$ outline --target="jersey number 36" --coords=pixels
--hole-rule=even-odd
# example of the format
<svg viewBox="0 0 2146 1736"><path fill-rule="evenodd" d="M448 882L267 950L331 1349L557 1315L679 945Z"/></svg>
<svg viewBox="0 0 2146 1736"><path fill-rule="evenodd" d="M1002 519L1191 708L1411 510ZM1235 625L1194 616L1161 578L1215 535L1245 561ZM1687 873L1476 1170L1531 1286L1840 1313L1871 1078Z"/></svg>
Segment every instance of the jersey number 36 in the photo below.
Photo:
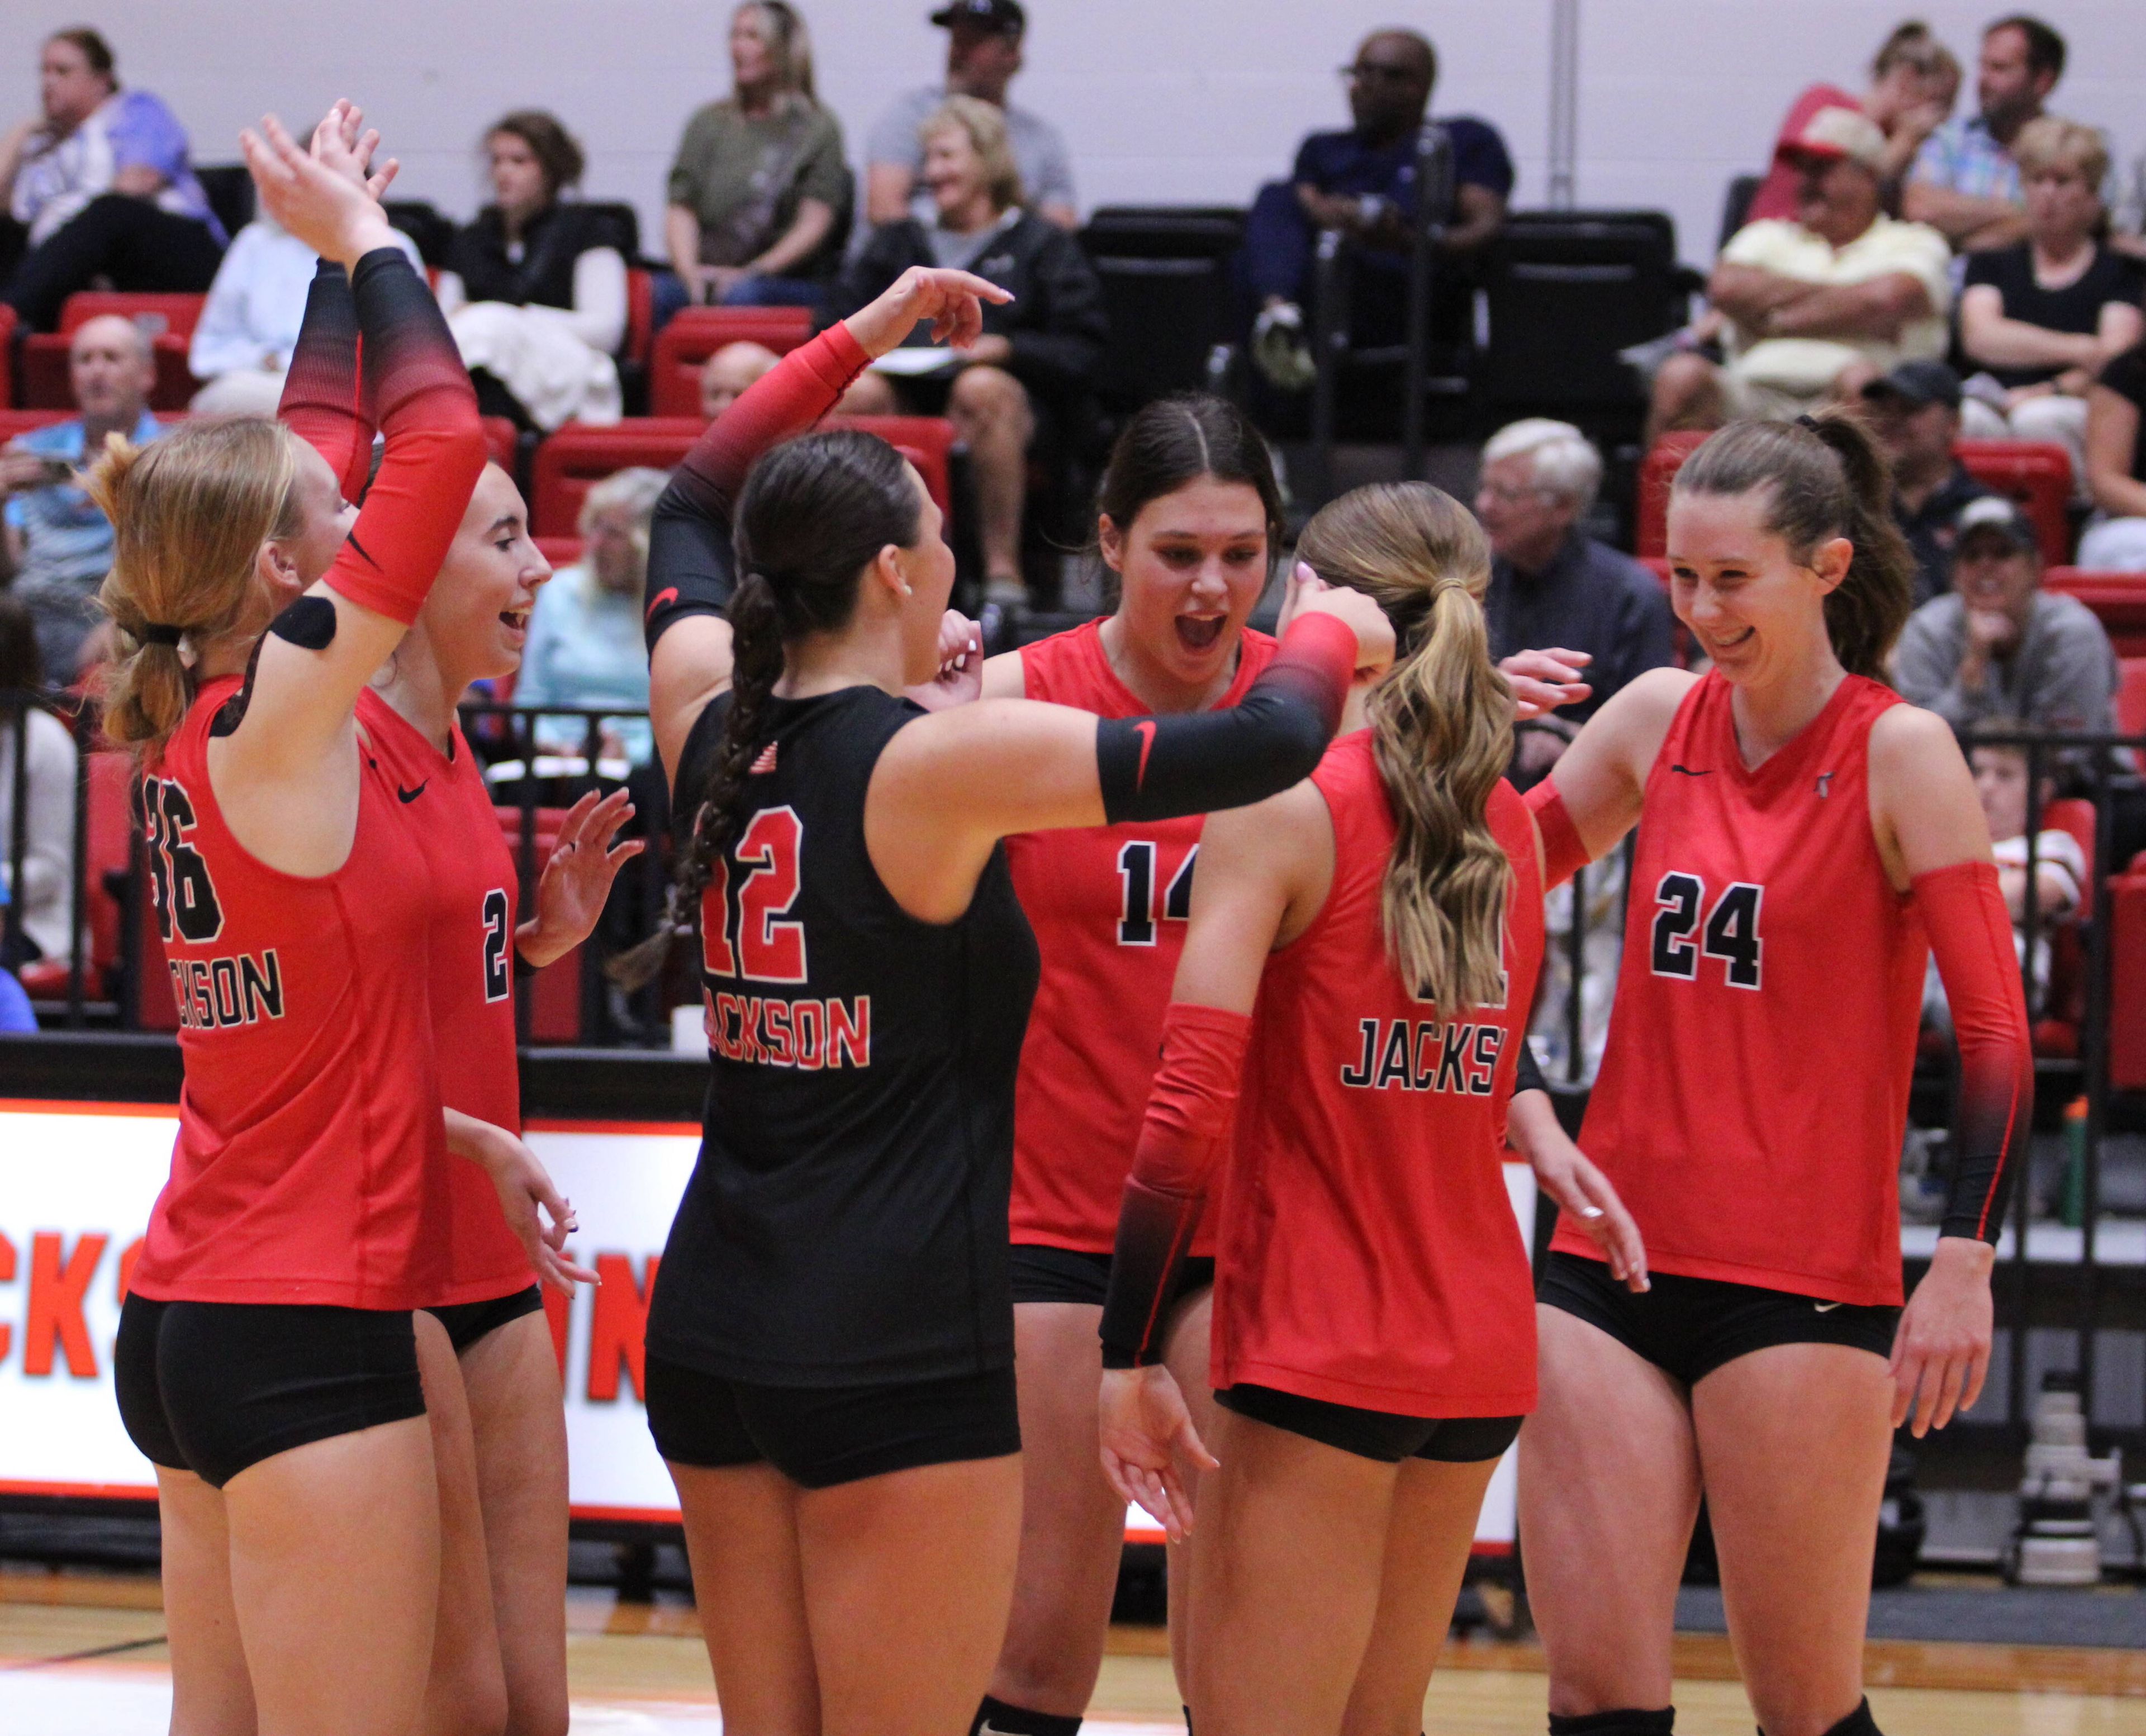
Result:
<svg viewBox="0 0 2146 1736"><path fill-rule="evenodd" d="M217 939L223 918L207 863L187 840L197 822L197 815L184 786L170 780L150 778L142 786L145 848L160 936L167 943L177 936L190 943L204 944Z"/></svg>
<svg viewBox="0 0 2146 1736"><path fill-rule="evenodd" d="M1662 877L1656 892L1658 911L1652 928L1651 965L1654 975L1692 980L1699 978L1701 957L1723 961L1728 985L1756 991L1762 986L1762 945L1759 929L1764 887L1752 883L1732 882L1708 908L1706 885L1701 878L1687 873L1670 872ZM1693 937L1704 912L1704 930L1696 941Z"/></svg>

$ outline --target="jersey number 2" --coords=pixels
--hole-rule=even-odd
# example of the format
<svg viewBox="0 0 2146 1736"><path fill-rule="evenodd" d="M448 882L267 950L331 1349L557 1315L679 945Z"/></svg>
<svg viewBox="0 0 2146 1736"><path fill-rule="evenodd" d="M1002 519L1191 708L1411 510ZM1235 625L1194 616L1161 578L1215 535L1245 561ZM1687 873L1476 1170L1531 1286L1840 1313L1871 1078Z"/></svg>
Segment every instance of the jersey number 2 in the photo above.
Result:
<svg viewBox="0 0 2146 1736"><path fill-rule="evenodd" d="M507 895L502 889L487 889L482 898L482 912L484 936L482 954L486 1001L491 1003L506 1000L511 992L512 984L508 958L510 913Z"/></svg>
<svg viewBox="0 0 2146 1736"><path fill-rule="evenodd" d="M758 811L731 853L746 871L738 891L736 948L728 930L728 865L718 860L703 910L703 967L709 974L783 984L804 984L807 979L807 950L803 922L780 920L791 910L799 891L802 825L795 810L787 806ZM720 912L718 922L711 925L706 916Z"/></svg>
<svg viewBox="0 0 2146 1736"><path fill-rule="evenodd" d="M1134 840L1121 846L1117 862L1122 885L1121 916L1117 926L1117 940L1120 945L1147 947L1156 944L1157 919L1154 906L1157 847L1153 841ZM1180 921L1188 920L1194 869L1199 846L1195 843L1171 880L1163 900L1162 920Z"/></svg>
<svg viewBox="0 0 2146 1736"><path fill-rule="evenodd" d="M1762 986L1762 945L1759 928L1764 888L1753 883L1730 883L1706 915L1700 944L1692 941L1707 900L1705 884L1699 876L1675 871L1663 876L1657 890L1658 913L1652 930L1651 965L1654 975L1695 980L1700 956L1722 960L1729 986L1757 990Z"/></svg>
<svg viewBox="0 0 2146 1736"><path fill-rule="evenodd" d="M169 943L177 935L196 945L215 940L222 932L222 919L220 905L206 861L186 840L197 820L184 786L172 781L150 778L143 786L146 853L152 884L152 894L161 938Z"/></svg>

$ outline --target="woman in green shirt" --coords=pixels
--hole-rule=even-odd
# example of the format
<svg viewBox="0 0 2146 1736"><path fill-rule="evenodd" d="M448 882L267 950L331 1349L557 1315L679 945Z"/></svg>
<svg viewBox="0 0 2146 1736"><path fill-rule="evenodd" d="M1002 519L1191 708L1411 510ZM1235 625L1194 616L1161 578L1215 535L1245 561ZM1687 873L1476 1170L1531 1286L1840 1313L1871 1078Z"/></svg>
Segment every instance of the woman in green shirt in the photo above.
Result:
<svg viewBox="0 0 2146 1736"><path fill-rule="evenodd" d="M808 33L801 17L786 0L746 0L733 14L730 37L734 94L700 108L688 122L670 175L666 226L667 250L688 302L755 305L814 305L840 260L851 207L852 187L837 120L814 96Z"/></svg>

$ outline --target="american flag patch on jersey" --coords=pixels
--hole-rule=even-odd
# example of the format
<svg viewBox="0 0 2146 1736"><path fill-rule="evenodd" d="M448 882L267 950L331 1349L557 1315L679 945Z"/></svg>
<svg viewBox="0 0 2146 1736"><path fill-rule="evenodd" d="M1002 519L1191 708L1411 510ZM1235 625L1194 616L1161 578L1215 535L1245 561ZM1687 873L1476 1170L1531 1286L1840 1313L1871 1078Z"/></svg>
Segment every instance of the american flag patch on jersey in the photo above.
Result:
<svg viewBox="0 0 2146 1736"><path fill-rule="evenodd" d="M777 757L777 746L771 742L755 759L749 768L749 776L771 775L776 770Z"/></svg>

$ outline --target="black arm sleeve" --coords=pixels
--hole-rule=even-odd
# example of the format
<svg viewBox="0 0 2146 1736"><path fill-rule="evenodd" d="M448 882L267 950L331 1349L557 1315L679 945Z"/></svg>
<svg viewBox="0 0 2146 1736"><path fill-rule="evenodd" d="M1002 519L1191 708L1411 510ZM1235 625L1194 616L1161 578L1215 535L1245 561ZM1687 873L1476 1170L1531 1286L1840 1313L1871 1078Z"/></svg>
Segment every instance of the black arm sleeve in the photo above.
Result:
<svg viewBox="0 0 2146 1736"><path fill-rule="evenodd" d="M1533 1090L1548 1093L1550 1087L1535 1057L1530 1043L1523 1032L1520 1040L1512 1095L1516 1096L1524 1092Z"/></svg>
<svg viewBox="0 0 2146 1736"><path fill-rule="evenodd" d="M1235 707L1200 713L1145 718L1099 720L1096 742L1099 776L1108 823L1162 820L1248 805L1285 791L1315 769L1338 724L1354 667L1355 634L1330 615L1310 615L1294 623L1272 662Z"/></svg>

